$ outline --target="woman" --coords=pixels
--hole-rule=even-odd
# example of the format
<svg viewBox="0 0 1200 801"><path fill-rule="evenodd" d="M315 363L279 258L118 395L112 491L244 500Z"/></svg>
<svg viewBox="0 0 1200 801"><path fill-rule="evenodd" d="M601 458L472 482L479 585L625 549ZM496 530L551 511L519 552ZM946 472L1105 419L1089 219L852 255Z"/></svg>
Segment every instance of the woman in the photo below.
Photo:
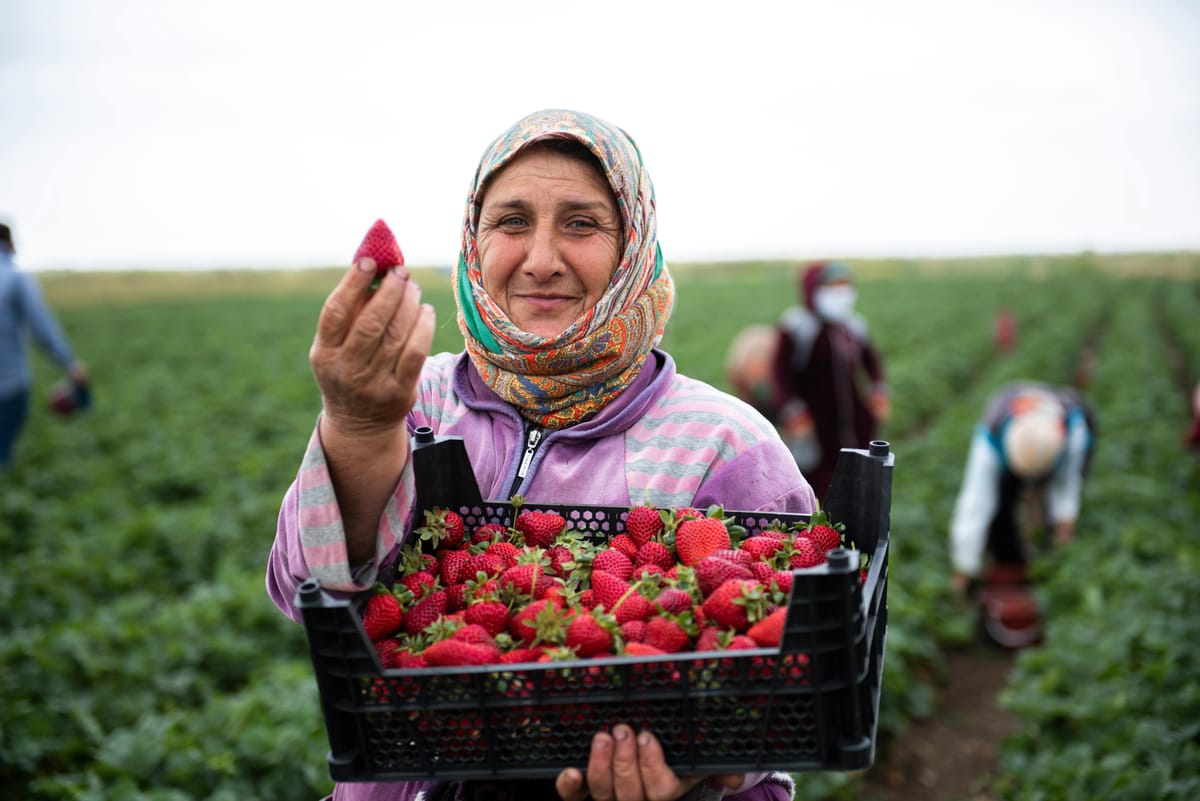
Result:
<svg viewBox="0 0 1200 801"><path fill-rule="evenodd" d="M865 321L853 311L856 296L851 269L840 261L811 264L801 273L800 292L804 304L787 309L780 322L772 372L779 423L796 460L820 498L826 497L841 448L866 448L890 413L890 398L885 382L882 361L869 337Z"/></svg>
<svg viewBox="0 0 1200 801"><path fill-rule="evenodd" d="M291 600L300 581L315 575L326 588L350 592L367 589L410 531L414 504L409 432L421 424L464 440L481 490L486 498L506 498L519 493L534 502L629 506L644 501L665 506L723 504L731 508L811 512L816 499L771 425L746 404L677 373L671 357L656 348L673 305L673 283L657 247L654 192L634 142L622 131L596 118L553 109L524 117L486 149L470 189L454 288L466 353L429 356L434 311L419 302L420 290L399 268L390 272L374 294L367 293L376 267L369 259L352 266L324 305L310 356L324 408L296 481L285 496L268 571L269 592L282 611L297 619ZM656 738L620 725L595 737L586 774L570 766L553 782L364 784L338 785L334 799L480 798L659 799L720 797L724 789L747 801L790 798L790 781L783 775L755 774L701 779L677 777L666 765Z"/></svg>

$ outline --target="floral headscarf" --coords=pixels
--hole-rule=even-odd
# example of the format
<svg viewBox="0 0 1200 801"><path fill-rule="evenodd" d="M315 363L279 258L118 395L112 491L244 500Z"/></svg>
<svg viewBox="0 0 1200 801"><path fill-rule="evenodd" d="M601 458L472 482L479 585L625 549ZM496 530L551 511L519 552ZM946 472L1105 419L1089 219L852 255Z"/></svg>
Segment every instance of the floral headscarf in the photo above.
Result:
<svg viewBox="0 0 1200 801"><path fill-rule="evenodd" d="M553 109L536 112L520 120L485 150L469 193L465 213L460 258L453 282L458 308L458 321L470 359L488 386L530 420L553 430L586 420L602 409L636 378L652 348L660 341L674 302L674 286L657 244L654 189L635 143L623 130L594 117L573 111ZM600 161L621 215L623 236L621 257L608 287L595 306L558 335L546 338L518 328L484 289L476 238L483 191L488 179L532 143L549 139L573 139L585 145Z"/></svg>

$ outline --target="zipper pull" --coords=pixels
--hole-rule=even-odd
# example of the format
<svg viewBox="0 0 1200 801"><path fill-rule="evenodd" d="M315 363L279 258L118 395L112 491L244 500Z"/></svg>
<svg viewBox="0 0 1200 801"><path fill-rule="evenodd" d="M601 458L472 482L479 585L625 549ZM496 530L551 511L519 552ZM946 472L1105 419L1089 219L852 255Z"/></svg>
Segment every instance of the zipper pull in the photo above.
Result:
<svg viewBox="0 0 1200 801"><path fill-rule="evenodd" d="M538 443L542 435L541 430L537 428L533 428L528 432L527 446L520 466L517 475L517 479L524 479L526 475Z"/></svg>

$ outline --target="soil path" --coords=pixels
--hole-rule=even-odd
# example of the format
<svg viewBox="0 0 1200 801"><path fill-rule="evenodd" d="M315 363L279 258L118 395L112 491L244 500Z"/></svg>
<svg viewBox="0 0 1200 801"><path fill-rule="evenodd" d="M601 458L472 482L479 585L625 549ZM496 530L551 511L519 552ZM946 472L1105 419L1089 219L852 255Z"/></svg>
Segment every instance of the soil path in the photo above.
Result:
<svg viewBox="0 0 1200 801"><path fill-rule="evenodd" d="M999 742L1016 730L1017 720L997 704L997 696L1005 688L1014 657L1013 653L983 644L946 653L947 664L946 681L940 689L936 711L929 719L918 722L888 747L886 760L877 762L867 773L862 801L995 801L986 789L990 777L995 773Z"/></svg>

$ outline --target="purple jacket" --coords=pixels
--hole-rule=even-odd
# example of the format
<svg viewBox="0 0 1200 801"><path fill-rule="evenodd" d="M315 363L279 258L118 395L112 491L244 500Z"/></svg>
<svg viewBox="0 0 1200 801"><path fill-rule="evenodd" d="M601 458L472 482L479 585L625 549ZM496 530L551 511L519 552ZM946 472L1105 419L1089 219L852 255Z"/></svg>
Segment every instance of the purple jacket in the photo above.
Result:
<svg viewBox="0 0 1200 801"><path fill-rule="evenodd" d="M485 385L464 355L440 354L427 360L409 427L428 425L438 434L463 438L482 495L488 499L506 499L518 492L535 503L630 506L645 502L662 507L707 506L718 502L730 509L810 513L817 507L813 493L773 426L745 402L677 373L671 356L656 349L633 384L591 420L562 430L542 432L522 470L529 443L528 424ZM267 587L273 601L289 618L300 619L291 602L299 583L313 575L329 590L352 593L369 588L405 540L414 511L411 458L382 517L374 563L351 566L347 560L344 533L318 435L314 431L297 477L284 497L267 571ZM339 784L334 799L411 801L422 788L429 801L461 786L397 784ZM791 797L791 783L781 774L750 774L748 781L756 786L728 797L743 801L775 801ZM712 793L703 783L689 797Z"/></svg>

